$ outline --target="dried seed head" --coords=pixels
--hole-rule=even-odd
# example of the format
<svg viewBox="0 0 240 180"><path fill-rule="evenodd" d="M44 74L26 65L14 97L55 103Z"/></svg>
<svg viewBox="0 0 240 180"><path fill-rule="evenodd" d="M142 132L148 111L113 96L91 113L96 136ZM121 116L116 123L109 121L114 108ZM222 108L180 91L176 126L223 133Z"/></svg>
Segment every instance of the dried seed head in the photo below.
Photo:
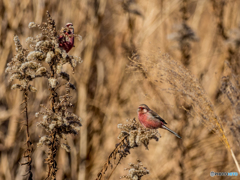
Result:
<svg viewBox="0 0 240 180"><path fill-rule="evenodd" d="M126 137L127 135L128 139L128 145L132 148L141 144L143 144L148 150L148 145L150 140L153 139L157 140L156 141L161 137L157 130L152 130L144 128L137 123L135 119L131 120L129 120L131 124L123 124L125 125L120 124L119 123L118 128L121 129L121 133L120 133L118 138Z"/></svg>
<svg viewBox="0 0 240 180"><path fill-rule="evenodd" d="M24 72L27 68L35 70L39 68L40 66L41 68L41 64L36 63L38 62L31 61L29 62L27 62L23 63L19 69L21 72Z"/></svg>
<svg viewBox="0 0 240 180"><path fill-rule="evenodd" d="M56 55L57 54L61 54L62 52L63 51L59 48L55 48Z"/></svg>
<svg viewBox="0 0 240 180"><path fill-rule="evenodd" d="M55 88L56 87L58 83L57 79L53 78L49 78L49 80L48 78L49 84L51 88Z"/></svg>
<svg viewBox="0 0 240 180"><path fill-rule="evenodd" d="M56 121L52 121L52 122L49 126L49 127L52 131L55 127L57 123Z"/></svg>
<svg viewBox="0 0 240 180"><path fill-rule="evenodd" d="M117 127L117 128L122 129L123 125L122 124L118 124Z"/></svg>
<svg viewBox="0 0 240 180"><path fill-rule="evenodd" d="M57 64L57 69L56 73L59 74L63 71L62 70L63 65L60 63Z"/></svg>
<svg viewBox="0 0 240 180"><path fill-rule="evenodd" d="M36 38L39 42L40 38L42 38L43 36L43 35L41 32L40 34L36 35Z"/></svg>
<svg viewBox="0 0 240 180"><path fill-rule="evenodd" d="M146 174L149 174L149 169L148 171L146 167L143 167L143 166L140 160L139 159L137 164L132 164L134 163L129 164L130 166L130 168L125 168L125 170L128 170L128 175L123 176L119 178L124 178L132 180L139 180L143 177L142 176L148 175Z"/></svg>
<svg viewBox="0 0 240 180"><path fill-rule="evenodd" d="M78 62L79 64L83 62L81 58L79 57L74 57L76 56L72 57L71 58L71 64L73 68L75 68L77 64Z"/></svg>
<svg viewBox="0 0 240 180"><path fill-rule="evenodd" d="M44 115L43 118L44 121L47 121L48 119L48 115Z"/></svg>
<svg viewBox="0 0 240 180"><path fill-rule="evenodd" d="M13 84L11 88L12 89L20 89L21 87L21 85L17 84Z"/></svg>
<svg viewBox="0 0 240 180"><path fill-rule="evenodd" d="M9 82L11 82L15 79L23 79L23 78L22 74L18 73L19 74L13 74L10 78Z"/></svg>
<svg viewBox="0 0 240 180"><path fill-rule="evenodd" d="M130 132L129 141L129 145L131 148L135 147L136 143L135 142L137 131L135 130Z"/></svg>
<svg viewBox="0 0 240 180"><path fill-rule="evenodd" d="M38 144L36 145L39 146L46 145L50 145L51 144L51 140L49 136L45 135L47 136L42 136L40 139Z"/></svg>
<svg viewBox="0 0 240 180"><path fill-rule="evenodd" d="M37 112L36 114L35 112L35 117L39 117L39 112Z"/></svg>
<svg viewBox="0 0 240 180"><path fill-rule="evenodd" d="M26 81L25 79L21 81L21 86L23 89L27 89L28 81L27 83L27 79Z"/></svg>
<svg viewBox="0 0 240 180"><path fill-rule="evenodd" d="M26 42L26 43L30 43L34 42L34 38L32 37L27 37Z"/></svg>
<svg viewBox="0 0 240 180"><path fill-rule="evenodd" d="M66 51L63 49L62 51L62 55L63 59L66 59L67 55Z"/></svg>
<svg viewBox="0 0 240 180"><path fill-rule="evenodd" d="M14 36L14 39L13 39L15 43L18 43L19 41L19 37L18 36Z"/></svg>
<svg viewBox="0 0 240 180"><path fill-rule="evenodd" d="M75 68L77 64L77 60L73 58L71 61L72 67Z"/></svg>
<svg viewBox="0 0 240 180"><path fill-rule="evenodd" d="M66 152L70 152L71 150L70 146L69 146L66 144L62 143L61 146L62 148L66 150Z"/></svg>
<svg viewBox="0 0 240 180"><path fill-rule="evenodd" d="M44 60L45 56L41 51L33 51L29 53L27 57L27 60L30 61L36 60L40 61Z"/></svg>
<svg viewBox="0 0 240 180"><path fill-rule="evenodd" d="M47 54L47 56L45 60L47 63L50 63L52 59L54 56L54 55L53 51L49 51Z"/></svg>
<svg viewBox="0 0 240 180"><path fill-rule="evenodd" d="M9 73L12 69L12 67L7 67L5 70L5 73ZM8 66L8 64L6 65Z"/></svg>
<svg viewBox="0 0 240 180"><path fill-rule="evenodd" d="M35 92L38 90L36 88L31 85L30 84L28 89L30 90L28 91Z"/></svg>
<svg viewBox="0 0 240 180"><path fill-rule="evenodd" d="M41 75L45 74L47 70L46 69L45 67L41 67L37 69L36 74L37 75Z"/></svg>
<svg viewBox="0 0 240 180"><path fill-rule="evenodd" d="M34 22L30 22L28 26L29 28L33 28L37 26L36 25Z"/></svg>

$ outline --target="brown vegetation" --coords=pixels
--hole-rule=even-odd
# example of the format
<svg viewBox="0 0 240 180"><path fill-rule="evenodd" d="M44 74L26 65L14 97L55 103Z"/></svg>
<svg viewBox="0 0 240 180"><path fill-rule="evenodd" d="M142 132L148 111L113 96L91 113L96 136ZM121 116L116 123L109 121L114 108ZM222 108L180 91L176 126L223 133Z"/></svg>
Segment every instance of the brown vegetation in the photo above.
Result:
<svg viewBox="0 0 240 180"><path fill-rule="evenodd" d="M111 1L102 0L96 1L36 1L18 0L10 1L2 0L0 4L0 65L0 179L24 179L26 172L36 180L56 175L56 179L89 179L103 178L118 179L125 174L124 168L138 159L147 167L146 173L141 164L131 166L144 172L138 176L142 179L209 179L210 172L238 172L237 168L232 156L232 151L240 162L239 139L239 116L240 112L239 91L239 46L240 32L239 27L240 17L239 10L240 2L236 0L226 1L209 0L193 1L188 0L154 1L141 1L133 0ZM84 39L80 42L76 41L75 46L68 54L68 58L75 56L81 57L84 61L74 68L74 74L71 64L60 63L64 72L70 75L53 72L57 64L42 64L48 71L35 72L41 65L31 71L34 75L29 79L24 68L20 69L23 77L16 76L12 77L13 82L9 82L12 73L4 73L7 66L14 58L22 62L21 58L29 56L29 37L36 37L43 29L28 29L29 22L40 24L47 21L47 9L55 21L56 30L60 30L67 22L73 22L76 34L81 34ZM126 125L126 119L137 119L137 106L142 103L147 104L165 119L169 127L181 136L182 141L162 129L158 130L161 135L159 141L152 140L147 144L148 150L140 143L135 141L141 131L139 124ZM81 117L82 130L76 135L72 135L61 127L53 130L39 128L38 124L46 127L41 120L45 118L45 123L53 128L57 127L51 120L64 113L67 108L69 114ZM50 88L49 78L53 75L63 87ZM15 85L17 89L11 90L12 85L18 83L21 78L28 79L26 87ZM43 140L45 146L36 147L42 137L47 137L50 141ZM52 29L49 33L50 39L54 41L55 33L61 33ZM47 56L49 51L42 50L44 55L35 54L34 57ZM56 138L62 134L68 134L65 139ZM35 118L36 112L45 117ZM69 92L73 84L77 90ZM66 149L71 151L67 152L62 148L58 148L60 144ZM47 78L34 78L40 74ZM28 166L22 166L18 163L26 163ZM59 52L58 57L66 56ZM131 179L133 175L124 176ZM53 103L55 99L59 104ZM40 104L44 104L41 109Z"/></svg>

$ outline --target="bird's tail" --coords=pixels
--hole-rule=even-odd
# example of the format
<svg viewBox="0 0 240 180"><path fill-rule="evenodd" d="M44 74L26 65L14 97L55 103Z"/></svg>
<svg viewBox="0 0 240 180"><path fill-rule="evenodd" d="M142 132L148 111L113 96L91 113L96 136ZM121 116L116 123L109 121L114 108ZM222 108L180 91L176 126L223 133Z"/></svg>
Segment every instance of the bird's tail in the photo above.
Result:
<svg viewBox="0 0 240 180"><path fill-rule="evenodd" d="M179 138L182 139L179 135L164 125L162 125L162 128L167 130L172 133Z"/></svg>

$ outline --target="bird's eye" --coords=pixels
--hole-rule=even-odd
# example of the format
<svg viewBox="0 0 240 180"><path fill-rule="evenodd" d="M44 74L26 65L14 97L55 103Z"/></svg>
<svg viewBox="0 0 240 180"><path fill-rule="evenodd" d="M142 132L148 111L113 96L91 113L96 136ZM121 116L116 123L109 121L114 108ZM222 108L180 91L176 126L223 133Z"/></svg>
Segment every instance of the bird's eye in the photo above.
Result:
<svg viewBox="0 0 240 180"><path fill-rule="evenodd" d="M71 34L71 31L68 31L68 34Z"/></svg>

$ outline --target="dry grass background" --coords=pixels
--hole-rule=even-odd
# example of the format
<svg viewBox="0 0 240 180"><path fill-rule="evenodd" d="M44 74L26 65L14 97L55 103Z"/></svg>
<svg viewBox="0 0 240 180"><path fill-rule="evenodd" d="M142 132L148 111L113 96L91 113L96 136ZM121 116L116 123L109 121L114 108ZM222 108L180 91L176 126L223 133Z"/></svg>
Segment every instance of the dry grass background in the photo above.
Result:
<svg viewBox="0 0 240 180"><path fill-rule="evenodd" d="M239 64L239 47L234 43L239 39L240 1L236 0L225 1L223 13L218 14L222 7L218 3L224 2L207 0L195 1L191 0L151 1L118 0L114 1L100 0L91 1L83 0L59 1L1 0L0 5L0 65L0 179L22 179L26 168L18 163L23 161L22 156L25 146L25 127L20 123L25 117L20 114L21 110L22 95L19 91L10 89L11 85L8 81L8 76L4 72L6 65L16 52L13 39L14 33L18 35L23 47L27 47L26 38L37 34L36 30L28 28L28 23L33 21L39 23L46 20L46 11L49 10L59 29L68 22L72 22L76 33L81 34L83 38L83 42L77 42L69 54L82 57L83 63L78 66L70 81L76 85L77 91L72 93L75 113L83 119L81 131L77 136L69 136L66 141L71 147L71 154L60 148L57 156L58 168L57 179L96 179L98 173L118 141L117 137L120 132L116 125L137 116L136 112L138 105L144 103L156 111L169 123L169 127L182 136L182 140L163 130L159 130L162 136L158 142L152 141L147 151L143 146L133 149L126 159L123 159L110 179L117 179L127 173L123 170L139 158L151 173L142 179L209 179L210 171L223 172L237 172L237 169L229 151L221 140L222 135L213 132L217 125L209 121L215 116L223 123L224 133L239 162L240 159L239 143L237 143L239 128L238 94L239 86L238 82ZM38 90L37 94L32 94L29 101L30 137L34 144L33 161L33 169L34 179L45 179L47 166L44 162L44 147L37 148L36 144L44 131L36 127L37 120L34 115L40 109L39 104L47 101L49 96L45 80L38 80L35 84ZM178 41L171 38L183 22L187 23L198 37L198 41L190 42L191 47L189 64L184 69ZM227 82L233 82L222 91L223 76L228 76ZM182 14L183 3L186 3L188 19L184 20ZM225 38L219 31L221 23L225 26L221 29L228 35ZM64 70L71 72L71 67L67 65ZM233 103L228 100L230 96L234 99ZM206 120L208 128L202 125ZM218 179L228 179L225 177L214 177ZM174 82L172 87L170 82Z"/></svg>

